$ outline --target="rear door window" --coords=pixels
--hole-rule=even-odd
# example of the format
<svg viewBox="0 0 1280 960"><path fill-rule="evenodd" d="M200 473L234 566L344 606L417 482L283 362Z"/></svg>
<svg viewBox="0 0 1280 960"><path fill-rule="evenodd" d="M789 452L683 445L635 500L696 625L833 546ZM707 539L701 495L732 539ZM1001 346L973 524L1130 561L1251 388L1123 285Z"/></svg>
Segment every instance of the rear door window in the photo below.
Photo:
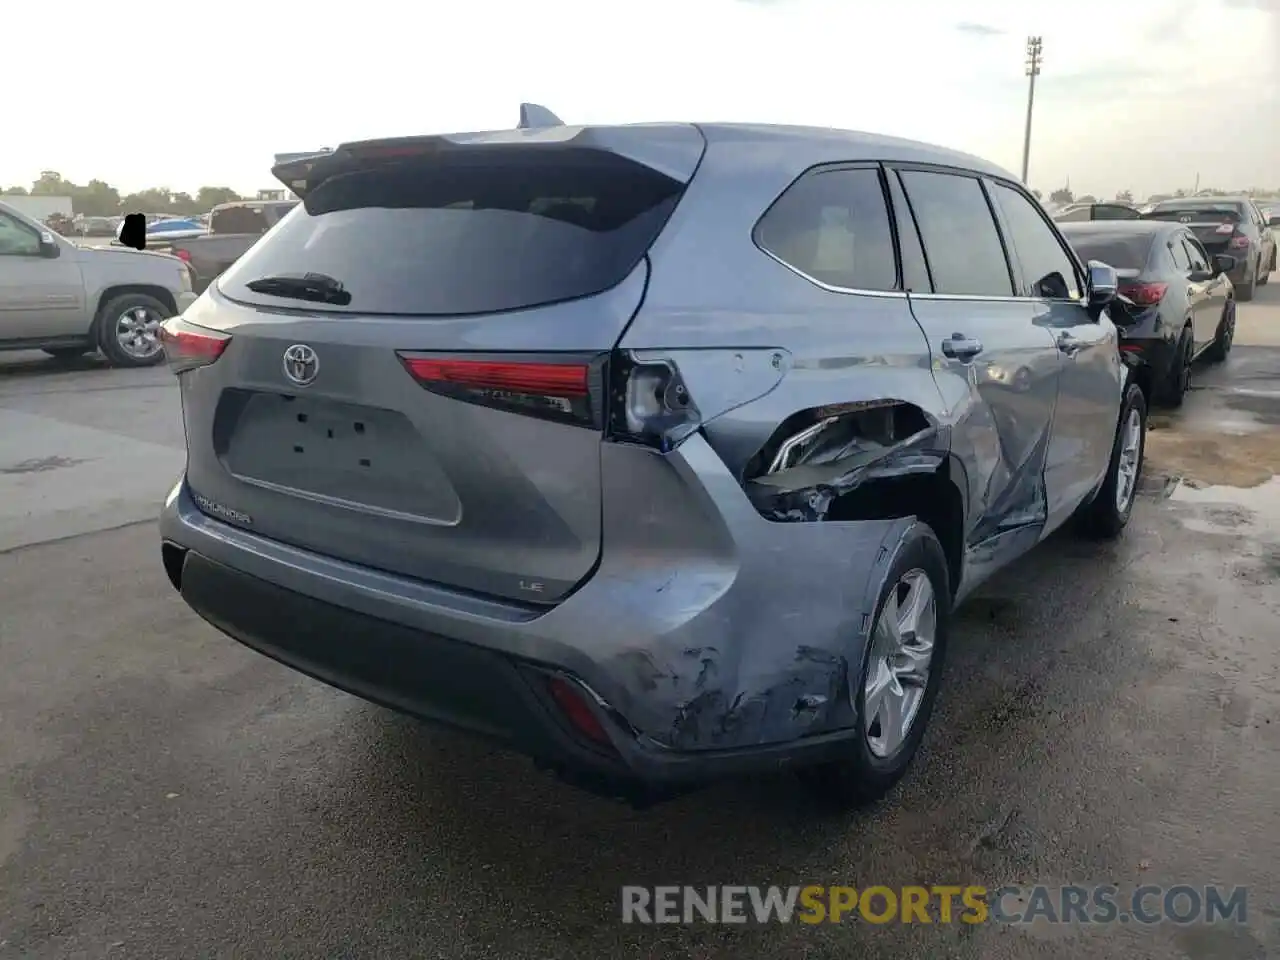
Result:
<svg viewBox="0 0 1280 960"><path fill-rule="evenodd" d="M898 173L890 170L888 177L890 200L894 213L900 253L903 285L905 290L920 293L928 293L933 291L919 230L904 193Z"/></svg>
<svg viewBox="0 0 1280 960"><path fill-rule="evenodd" d="M936 293L985 297L1010 297L1013 293L1011 274L998 230L981 183L973 176L904 169L901 173L902 183L919 228Z"/></svg>
<svg viewBox="0 0 1280 960"><path fill-rule="evenodd" d="M886 291L897 289L897 273L892 234L879 170L872 168L813 171L801 177L778 198L761 219L755 230L755 242L768 253L808 278L822 284L844 289Z"/></svg>
<svg viewBox="0 0 1280 960"><path fill-rule="evenodd" d="M1188 235L1184 237L1185 246L1191 262L1191 268L1194 273L1204 274L1210 272L1210 257L1200 243L1193 237Z"/></svg>
<svg viewBox="0 0 1280 960"><path fill-rule="evenodd" d="M1009 231L1012 249L1019 262L1024 283L1028 288L1022 293L1037 298L1062 300L1081 298L1081 286L1076 266L1056 234L1043 217L1034 201L1006 184L994 183L993 194L1003 214Z"/></svg>
<svg viewBox="0 0 1280 960"><path fill-rule="evenodd" d="M1190 257L1184 243L1185 235L1177 235L1168 245L1177 269L1184 274L1188 274L1192 268Z"/></svg>
<svg viewBox="0 0 1280 960"><path fill-rule="evenodd" d="M239 301L297 306L299 302L252 292L245 285L259 278L312 272L328 275L343 284L351 299L346 305L306 305L342 313L435 316L476 314L528 308L600 293L624 280L650 248L678 201L684 184L653 169L611 152L582 148L500 147L368 164L319 183L265 241L253 248L217 281L220 290Z"/></svg>

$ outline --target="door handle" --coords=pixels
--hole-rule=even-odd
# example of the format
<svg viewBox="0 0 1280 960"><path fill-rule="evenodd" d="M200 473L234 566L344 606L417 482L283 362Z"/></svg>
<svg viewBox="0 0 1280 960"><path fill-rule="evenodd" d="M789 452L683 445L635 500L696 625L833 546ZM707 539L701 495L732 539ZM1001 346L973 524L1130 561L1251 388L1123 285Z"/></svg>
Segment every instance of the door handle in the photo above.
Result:
<svg viewBox="0 0 1280 960"><path fill-rule="evenodd" d="M1057 348L1064 354L1070 357L1074 357L1082 347L1083 343L1064 331L1057 339Z"/></svg>
<svg viewBox="0 0 1280 960"><path fill-rule="evenodd" d="M967 337L960 333L954 333L951 337L943 341L941 345L942 352L946 357L963 361L968 361L983 351L983 344L979 340Z"/></svg>

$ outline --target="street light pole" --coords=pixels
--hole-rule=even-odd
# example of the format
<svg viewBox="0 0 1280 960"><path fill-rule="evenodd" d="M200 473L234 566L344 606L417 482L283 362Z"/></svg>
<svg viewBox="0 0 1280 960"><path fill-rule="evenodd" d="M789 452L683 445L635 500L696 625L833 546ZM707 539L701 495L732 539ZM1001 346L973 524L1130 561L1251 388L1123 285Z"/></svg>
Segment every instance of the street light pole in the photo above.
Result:
<svg viewBox="0 0 1280 960"><path fill-rule="evenodd" d="M1029 78L1029 84L1022 167L1022 178L1025 184L1028 176L1033 110L1036 78L1040 73L1042 60L1042 38L1038 36L1032 36L1027 38L1026 49L1026 74Z"/></svg>

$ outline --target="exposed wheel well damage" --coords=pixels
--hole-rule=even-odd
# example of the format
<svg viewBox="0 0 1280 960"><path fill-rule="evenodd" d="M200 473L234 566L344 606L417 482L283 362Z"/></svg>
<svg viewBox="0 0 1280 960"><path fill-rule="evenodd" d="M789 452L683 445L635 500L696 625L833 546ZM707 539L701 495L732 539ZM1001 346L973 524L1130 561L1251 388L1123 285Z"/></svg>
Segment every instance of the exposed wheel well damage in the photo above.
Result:
<svg viewBox="0 0 1280 960"><path fill-rule="evenodd" d="M947 438L935 419L919 407L899 400L887 399L809 408L785 419L746 466L743 483L754 506L768 520L791 523L884 520L917 517L933 529L946 553L953 595L959 583L963 550L964 507L959 485L952 478Z"/></svg>

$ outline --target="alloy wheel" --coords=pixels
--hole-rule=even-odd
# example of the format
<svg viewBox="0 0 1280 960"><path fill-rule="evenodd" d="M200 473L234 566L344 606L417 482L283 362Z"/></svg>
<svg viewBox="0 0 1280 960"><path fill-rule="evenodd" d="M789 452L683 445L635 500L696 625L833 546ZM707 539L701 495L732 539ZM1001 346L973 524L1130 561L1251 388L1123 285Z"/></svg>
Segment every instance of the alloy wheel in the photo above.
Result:
<svg viewBox="0 0 1280 960"><path fill-rule="evenodd" d="M115 337L121 349L130 357L140 360L146 360L155 356L161 349L159 334L163 318L154 311L142 306L135 306L127 309L117 319L115 325Z"/></svg>
<svg viewBox="0 0 1280 960"><path fill-rule="evenodd" d="M936 597L930 580L923 570L916 568L905 573L890 592L872 632L863 698L864 729L870 753L881 758L892 756L908 737L920 709L928 684L935 640L937 619Z"/></svg>

